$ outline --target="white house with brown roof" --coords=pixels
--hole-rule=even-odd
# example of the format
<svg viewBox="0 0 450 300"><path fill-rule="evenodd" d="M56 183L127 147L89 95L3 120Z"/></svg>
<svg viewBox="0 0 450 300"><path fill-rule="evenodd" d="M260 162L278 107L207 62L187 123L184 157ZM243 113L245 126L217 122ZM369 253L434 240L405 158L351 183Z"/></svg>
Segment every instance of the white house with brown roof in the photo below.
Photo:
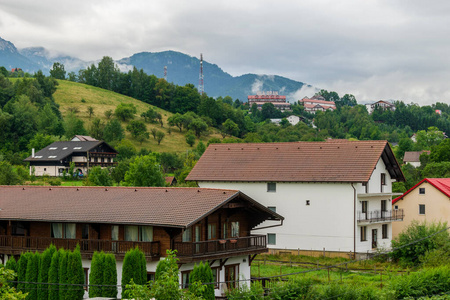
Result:
<svg viewBox="0 0 450 300"><path fill-rule="evenodd" d="M450 225L450 178L425 178L409 190L402 195L394 199L393 202L394 209L401 209L405 212L405 216L402 222L396 222L393 226L393 237L395 237L411 224L414 219L420 222L446 222Z"/></svg>
<svg viewBox="0 0 450 300"><path fill-rule="evenodd" d="M25 186L0 186L0 258L4 264L10 256L17 256L26 251L42 251L51 244L73 250L78 243L80 247L86 282L88 282L91 260L94 251L102 251L115 254L117 262L118 284L121 282L122 266L125 253L132 248L139 247L146 257L148 280L154 279L157 263L165 257L167 249L175 249L179 260L180 284L186 286L189 282L189 274L196 262L207 261L212 268L215 282L215 296L222 296L226 289L237 284L238 279L242 285L249 284L251 263L257 254L267 252L266 236L261 234L257 235L249 233L261 222L270 219L279 224L284 218L239 191L226 189L180 188L109 187L51 187Z"/></svg>
<svg viewBox="0 0 450 300"><path fill-rule="evenodd" d="M310 98L306 97L305 97L297 102L304 107L305 111L311 113L315 113L318 111L335 110L336 106L334 101L326 101L324 97L322 96L317 95Z"/></svg>
<svg viewBox="0 0 450 300"><path fill-rule="evenodd" d="M267 234L269 247L276 250L317 251L330 251L350 253L365 253L375 251L379 248L390 248L392 233L392 221L402 220L401 210L391 211L392 181L404 181L404 177L391 149L387 141L359 141L333 140L325 142L258 143L250 144L211 144L186 179L190 181L196 181L200 187L237 189L256 199L264 205L285 217L283 227L270 227L273 222L269 221L262 223L260 232Z"/></svg>
<svg viewBox="0 0 450 300"><path fill-rule="evenodd" d="M403 160L404 164L406 164L408 163L417 168L418 166L419 168L421 164L420 159L420 155L425 152L425 153L430 154L430 151L428 150L424 150L420 151L407 151L405 152Z"/></svg>

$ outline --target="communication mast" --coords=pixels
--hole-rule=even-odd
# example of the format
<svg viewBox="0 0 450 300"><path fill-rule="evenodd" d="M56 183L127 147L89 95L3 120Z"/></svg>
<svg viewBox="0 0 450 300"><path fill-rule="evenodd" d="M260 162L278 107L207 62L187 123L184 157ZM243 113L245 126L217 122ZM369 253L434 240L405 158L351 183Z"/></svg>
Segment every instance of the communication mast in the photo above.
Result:
<svg viewBox="0 0 450 300"><path fill-rule="evenodd" d="M164 66L164 78L167 82L167 66Z"/></svg>
<svg viewBox="0 0 450 300"><path fill-rule="evenodd" d="M200 57L200 67L199 82L198 91L200 95L203 95L204 91L204 85L203 68L203 57L201 52Z"/></svg>

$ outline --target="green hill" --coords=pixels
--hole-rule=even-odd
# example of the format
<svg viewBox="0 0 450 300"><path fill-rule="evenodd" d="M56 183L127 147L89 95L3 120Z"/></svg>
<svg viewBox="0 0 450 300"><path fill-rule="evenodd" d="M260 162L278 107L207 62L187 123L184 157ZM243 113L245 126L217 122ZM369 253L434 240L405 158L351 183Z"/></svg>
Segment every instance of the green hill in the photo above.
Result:
<svg viewBox="0 0 450 300"><path fill-rule="evenodd" d="M151 107L161 114L163 119L163 128L158 124L152 124L146 123L149 133L152 128L165 132L165 136L159 146L151 134L149 139L141 144L132 138L129 132L126 131L126 139L130 140L138 150L141 148L146 148L158 152L182 152L190 149L185 140L184 131L180 133L177 127L171 127L171 134L168 133L168 128L167 119L172 113L130 97L118 94L114 92L91 86L74 82L63 80L58 80L59 86L54 94L55 102L59 104L61 112L65 117L72 108L78 108L77 116L84 121L86 130L90 128L91 122L94 117L98 117L106 123L105 111L110 110L114 111L119 103L131 103L135 105L137 109L136 119L141 119L140 115ZM212 137L220 137L215 129L210 128L213 134L201 138L205 142ZM94 108L94 114L91 119L89 118L88 107L90 106ZM126 129L127 123L122 122L123 129Z"/></svg>

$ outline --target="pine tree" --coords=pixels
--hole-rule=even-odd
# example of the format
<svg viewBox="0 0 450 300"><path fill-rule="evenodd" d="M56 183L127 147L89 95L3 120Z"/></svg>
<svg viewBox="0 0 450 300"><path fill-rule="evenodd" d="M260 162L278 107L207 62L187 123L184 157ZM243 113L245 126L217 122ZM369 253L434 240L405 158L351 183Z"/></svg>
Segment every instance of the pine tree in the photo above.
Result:
<svg viewBox="0 0 450 300"><path fill-rule="evenodd" d="M50 245L41 255L39 271L38 280L39 283L43 283L38 286L38 292L37 299L40 300L47 300L48 298L48 285L45 283L48 283L48 276L51 263L53 254L56 252L56 248L54 245Z"/></svg>
<svg viewBox="0 0 450 300"><path fill-rule="evenodd" d="M19 260L18 263L18 282L17 287L18 291L26 292L25 290L25 286L24 282L26 281L26 275L28 260L29 260L32 253L30 252L26 252L21 255Z"/></svg>
<svg viewBox="0 0 450 300"><path fill-rule="evenodd" d="M13 270L16 274L14 281L18 281L17 280L18 264L13 256L10 256L8 260L5 265L6 269ZM12 288L13 287L17 287L17 283L15 283L17 282L11 283Z"/></svg>
<svg viewBox="0 0 450 300"><path fill-rule="evenodd" d="M66 295L65 299L75 300L82 299L84 294L84 290L83 286L84 282L84 271L82 265L82 260L79 246L78 244L74 251L68 255L67 266L67 282L69 285Z"/></svg>
<svg viewBox="0 0 450 300"><path fill-rule="evenodd" d="M98 297L102 296L102 287L95 285L99 285L103 284L103 277L104 261L105 255L103 251L101 252L94 252L91 263L91 267L89 279L89 297L91 298Z"/></svg>
<svg viewBox="0 0 450 300"><path fill-rule="evenodd" d="M49 270L48 279L49 286L48 287L48 299L51 300L59 300L59 274L60 260L61 252L65 250L61 249L59 251L55 251L52 257L50 266Z"/></svg>
<svg viewBox="0 0 450 300"><path fill-rule="evenodd" d="M37 299L38 284L37 286L39 270L40 254L36 252L35 254L31 253L31 254L27 262L26 277L26 281L25 288L28 293L27 299L36 300L34 299Z"/></svg>
<svg viewBox="0 0 450 300"><path fill-rule="evenodd" d="M58 272L59 278L59 299L62 300L66 300L65 294L66 296L68 286L67 285L68 282L67 277L67 266L69 250L60 249L59 270L59 274ZM66 299L70 300L69 298Z"/></svg>
<svg viewBox="0 0 450 300"><path fill-rule="evenodd" d="M190 274L189 283L199 282L204 284L207 283L213 283L213 276L212 271L208 263L203 264L201 261L199 265L195 265L193 269ZM210 284L207 284L205 288L201 294L195 295L203 299L208 299L215 300L214 285ZM196 293L195 286L191 285L189 290L194 293Z"/></svg>
<svg viewBox="0 0 450 300"><path fill-rule="evenodd" d="M102 288L102 295L103 297L112 298L116 298L118 293L117 286L117 270L115 256L112 254L105 254L104 263L103 280L103 284L108 286Z"/></svg>
<svg viewBox="0 0 450 300"><path fill-rule="evenodd" d="M123 263L122 276L122 280L121 284L125 295L126 295L126 288L125 290L126 285L130 283L132 278L134 283L142 285L146 283L146 263L145 256L141 250L137 247L130 250L126 253Z"/></svg>

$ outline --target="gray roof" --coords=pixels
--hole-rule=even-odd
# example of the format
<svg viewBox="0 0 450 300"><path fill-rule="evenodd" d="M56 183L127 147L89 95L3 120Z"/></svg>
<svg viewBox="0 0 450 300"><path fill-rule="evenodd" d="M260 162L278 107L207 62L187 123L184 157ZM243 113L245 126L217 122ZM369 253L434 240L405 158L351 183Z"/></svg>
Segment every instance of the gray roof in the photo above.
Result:
<svg viewBox="0 0 450 300"><path fill-rule="evenodd" d="M58 161L65 158L70 155L76 152L86 152L92 149L105 142L101 141L59 141L53 143L45 148L37 152L34 157L30 156L23 161L35 162L36 161ZM112 149L114 148L107 145ZM115 154L117 152L114 150Z"/></svg>

